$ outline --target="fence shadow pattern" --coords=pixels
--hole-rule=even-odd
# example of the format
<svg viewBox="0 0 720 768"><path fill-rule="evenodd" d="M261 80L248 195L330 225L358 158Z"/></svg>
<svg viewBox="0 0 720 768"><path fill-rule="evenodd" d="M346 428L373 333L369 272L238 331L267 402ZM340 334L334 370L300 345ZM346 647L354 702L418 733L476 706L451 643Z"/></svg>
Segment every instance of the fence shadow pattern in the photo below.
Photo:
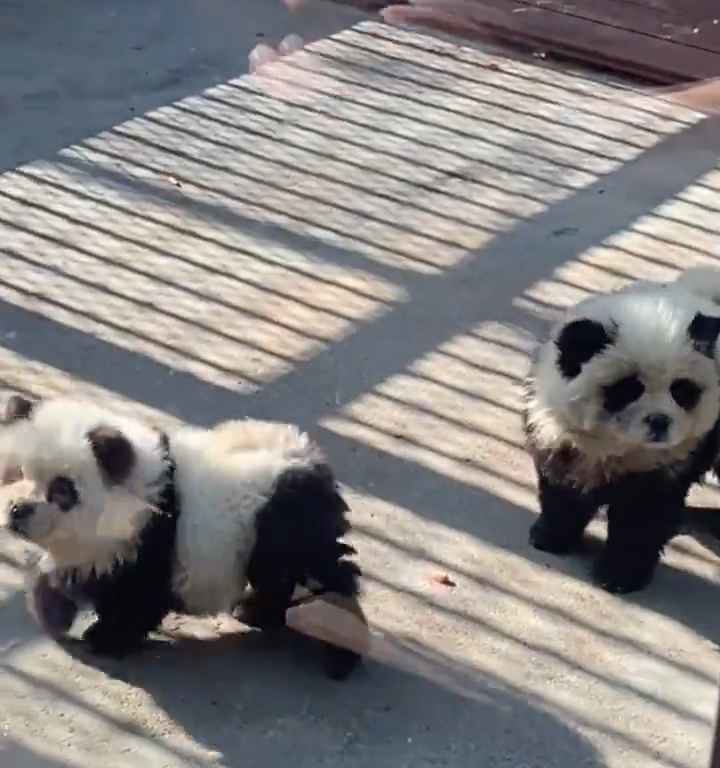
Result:
<svg viewBox="0 0 720 768"><path fill-rule="evenodd" d="M433 39L366 23L275 64L257 77L232 81L129 121L63 151L52 161L33 163L0 176L0 382L5 389L41 395L77 391L170 423L179 419L202 424L237 415L289 419L311 430L327 450L348 488L368 582L368 608L375 625L398 638L428 676L372 668L351 696L325 689L291 648L279 656L251 634L157 642L144 655L123 665L86 666L82 654L47 647L26 619L19 591L20 549L3 541L0 571L6 619L0 632L3 685L12 704L5 716L13 765L79 765L121 740L133 765L235 764L248 752L271 765L292 748L300 765L316 765L319 753L341 765L402 765L416 752L428 755L426 764L483 765L503 754L513 764L696 766L704 765L718 666L708 647L718 639L716 562L690 541L673 545L651 591L621 602L591 588L585 560L559 561L529 550L525 541L534 510L534 480L519 431L520 388L537 333L568 304L639 277L665 279L685 264L714 262L719 210L718 127L696 115L596 78L506 60ZM46 726L40 747L34 727L38 698ZM455 589L434 585L436 573L452 573ZM77 685L57 684L66 674L76 675Z"/></svg>

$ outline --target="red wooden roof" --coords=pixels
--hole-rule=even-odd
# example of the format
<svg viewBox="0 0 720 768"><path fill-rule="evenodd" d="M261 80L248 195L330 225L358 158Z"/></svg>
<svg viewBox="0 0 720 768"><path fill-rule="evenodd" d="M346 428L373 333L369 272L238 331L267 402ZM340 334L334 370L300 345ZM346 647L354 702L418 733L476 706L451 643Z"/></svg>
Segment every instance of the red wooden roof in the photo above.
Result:
<svg viewBox="0 0 720 768"><path fill-rule="evenodd" d="M551 54L561 55L590 64L636 76L652 82L668 84L720 76L720 0L557 0L466 0L466 7L471 8L474 30L463 24L441 23L436 26L467 36L481 36L485 34ZM364 0L354 0L367 8L383 4ZM445 8L454 5L446 0Z"/></svg>
<svg viewBox="0 0 720 768"><path fill-rule="evenodd" d="M495 17L497 24L505 26L508 33L528 38L552 51L659 82L668 83L720 76L720 0L577 0L482 0L481 4Z"/></svg>

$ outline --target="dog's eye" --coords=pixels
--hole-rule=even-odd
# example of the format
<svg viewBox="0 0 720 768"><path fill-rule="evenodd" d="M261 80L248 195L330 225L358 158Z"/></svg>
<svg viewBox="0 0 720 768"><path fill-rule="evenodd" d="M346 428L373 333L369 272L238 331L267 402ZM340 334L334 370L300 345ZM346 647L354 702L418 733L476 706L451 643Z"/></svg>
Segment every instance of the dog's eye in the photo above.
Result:
<svg viewBox="0 0 720 768"><path fill-rule="evenodd" d="M78 501L78 494L74 482L69 478L62 476L58 476L53 479L48 488L47 495L47 501L54 504L64 511L70 510Z"/></svg>
<svg viewBox="0 0 720 768"><path fill-rule="evenodd" d="M645 388L643 384L636 375L631 375L623 378L610 385L604 387L603 392L605 410L609 413L619 413L632 403L639 399L645 393Z"/></svg>
<svg viewBox="0 0 720 768"><path fill-rule="evenodd" d="M685 410L692 410L697 404L702 393L702 388L690 379L681 378L672 382L670 389L671 394L676 403Z"/></svg>

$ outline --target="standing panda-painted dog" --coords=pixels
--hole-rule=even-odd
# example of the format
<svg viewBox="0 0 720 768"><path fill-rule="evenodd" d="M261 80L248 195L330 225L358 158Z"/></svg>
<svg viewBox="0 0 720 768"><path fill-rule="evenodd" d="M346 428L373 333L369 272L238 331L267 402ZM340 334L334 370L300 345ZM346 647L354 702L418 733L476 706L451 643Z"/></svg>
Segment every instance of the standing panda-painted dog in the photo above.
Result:
<svg viewBox="0 0 720 768"><path fill-rule="evenodd" d="M527 380L525 418L527 444L537 469L541 512L530 532L531 543L538 549L562 555L579 546L586 527L601 507L607 507L608 533L605 546L595 565L595 579L608 591L622 593L640 589L649 584L666 542L686 528L685 500L691 486L716 465L720 449L719 433L720 397L716 345L720 331L720 308L712 301L713 291L698 273L692 270L671 285L639 283L617 293L592 297L573 307L554 329L548 342L541 347ZM720 272L714 271L715 286L720 285Z"/></svg>
<svg viewBox="0 0 720 768"><path fill-rule="evenodd" d="M79 607L90 605L98 617L82 636L95 653L119 655L135 650L170 610L199 615L238 611L240 620L262 629L282 626L296 586L335 593L357 606L359 567L349 558L355 551L342 540L350 527L346 514L349 509L337 490L332 471L312 441L291 425L247 420L225 422L210 430L185 427L168 434L90 403L62 398L32 402L15 395L8 402L5 423L0 431L0 456L5 462L5 484L0 490L5 526L12 532L46 551L30 590L31 606L44 628L56 635L69 630ZM348 650L327 646L327 671L332 677L346 677L359 658Z"/></svg>

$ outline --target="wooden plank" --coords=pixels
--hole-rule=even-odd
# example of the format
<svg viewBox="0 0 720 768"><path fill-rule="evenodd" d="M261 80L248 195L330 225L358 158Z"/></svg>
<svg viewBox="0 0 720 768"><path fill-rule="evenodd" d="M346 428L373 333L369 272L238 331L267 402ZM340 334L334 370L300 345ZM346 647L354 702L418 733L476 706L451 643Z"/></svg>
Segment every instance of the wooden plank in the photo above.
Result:
<svg viewBox="0 0 720 768"><path fill-rule="evenodd" d="M695 3L695 7L666 2L662 8L655 8L622 0L605 0L600 4L593 0L520 0L522 4L545 11L564 14L605 24L610 27L623 29L683 44L692 47L720 53L720 7L711 12L707 2Z"/></svg>
<svg viewBox="0 0 720 768"><path fill-rule="evenodd" d="M720 55L711 51L594 20L559 12L545 7L531 7L526 0L480 0L467 4L465 13L457 14L428 11L423 18L420 6L412 10L415 17L426 25L469 38L490 39L519 44L529 49L567 57L584 63L630 74L658 84L671 84L720 76Z"/></svg>
<svg viewBox="0 0 720 768"><path fill-rule="evenodd" d="M672 13L679 13L686 12L689 14L694 14L698 12L703 12L713 7L713 3L708 0L623 0L623 4L640 6L646 9L651 9L657 11Z"/></svg>

